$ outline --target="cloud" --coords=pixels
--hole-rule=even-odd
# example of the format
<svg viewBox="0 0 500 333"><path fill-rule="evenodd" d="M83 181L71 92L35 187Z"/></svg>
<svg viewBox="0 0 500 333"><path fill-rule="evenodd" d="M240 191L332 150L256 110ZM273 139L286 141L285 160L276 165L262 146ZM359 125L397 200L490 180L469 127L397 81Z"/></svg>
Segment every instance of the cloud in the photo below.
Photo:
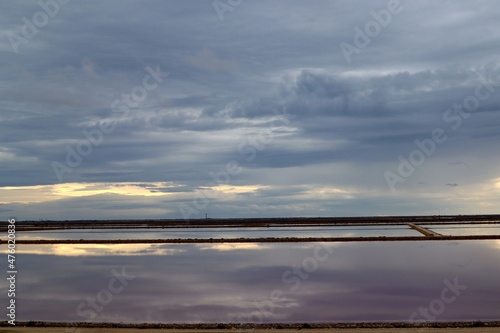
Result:
<svg viewBox="0 0 500 333"><path fill-rule="evenodd" d="M11 32L22 34L23 17L31 18L41 7L34 3L13 3L5 6L0 46L2 63L9 64L0 68L0 173L0 191L13 195L2 199L4 212L32 216L36 213L24 203L32 202L40 209L49 209L53 219L80 215L62 205L84 204L98 218L134 215L180 217L178 203L192 205L194 196L212 180L210 174L224 171L228 161L236 161L243 171L223 186L256 191L224 194L208 201L211 216L268 216L349 214L354 215L432 213L438 205L456 213L493 211L490 200L479 195L461 206L450 204L450 194L442 184L460 183L453 192L469 188L475 195L484 189L493 197L497 197L498 162L498 114L500 110L497 29L495 18L499 13L491 0L479 4L403 3L403 10L348 64L338 45L353 42L356 27L362 28L373 18L370 13L387 7L386 1L353 4L348 1L318 1L313 8L300 1L275 1L264 4L253 2L238 6L221 21L210 3L150 1L148 5L124 0L119 7L95 1L61 6L59 12L15 53L7 36ZM66 163L68 152L89 141L85 134L96 130L104 122L117 125L79 164L64 176L64 184L92 184L108 191L93 194L77 190L78 196L60 198L47 188L61 185L51 163ZM398 189L397 205L383 175L386 170L397 170L400 156L408 159L417 141L429 138L436 127L445 130L448 138ZM485 84L493 91L456 129L443 117L447 111L476 93L477 84ZM176 187L152 189L155 198L110 191L131 184L151 184L168 183ZM147 98L141 99L148 65L169 74L155 89L147 90ZM124 115L112 111L112 101L134 93L141 100ZM424 199L427 194L435 198L431 205ZM134 185L136 193L151 191ZM321 192L331 203L313 195ZM15 194L9 187L24 187ZM128 213L119 213L120 203ZM108 17L130 18L115 20Z"/></svg>
<svg viewBox="0 0 500 333"><path fill-rule="evenodd" d="M205 70L211 71L230 70L234 68L234 63L220 59L214 53L214 52L208 49L204 49L196 54L188 57L186 60L187 63L195 67Z"/></svg>

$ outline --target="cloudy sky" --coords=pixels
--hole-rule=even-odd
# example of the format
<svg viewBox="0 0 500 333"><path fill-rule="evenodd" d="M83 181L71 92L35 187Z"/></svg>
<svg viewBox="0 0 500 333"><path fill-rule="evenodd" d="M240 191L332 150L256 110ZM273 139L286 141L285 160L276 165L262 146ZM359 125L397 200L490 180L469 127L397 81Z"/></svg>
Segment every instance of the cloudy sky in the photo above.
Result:
<svg viewBox="0 0 500 333"><path fill-rule="evenodd" d="M113 1L43 0L2 2L0 17L0 218L37 219L173 218L289 216L332 216L499 213L500 185L500 61L500 32L498 20L500 9L496 1L351 1L245 0Z"/></svg>

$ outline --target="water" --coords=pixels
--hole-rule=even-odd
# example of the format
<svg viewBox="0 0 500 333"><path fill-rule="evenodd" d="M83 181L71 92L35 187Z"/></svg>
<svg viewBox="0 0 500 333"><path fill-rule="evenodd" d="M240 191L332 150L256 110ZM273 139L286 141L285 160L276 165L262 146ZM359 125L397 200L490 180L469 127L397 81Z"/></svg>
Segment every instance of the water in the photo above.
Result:
<svg viewBox="0 0 500 333"><path fill-rule="evenodd" d="M405 225L400 225L392 226L348 226L314 227L281 227L259 228L180 228L158 229L143 228L133 229L82 229L20 232L16 235L18 240L39 239L69 239L73 240L86 239L137 239L198 238L202 239L217 238L234 239L243 237L247 238L284 237L359 237L382 236L421 236L421 234Z"/></svg>
<svg viewBox="0 0 500 333"><path fill-rule="evenodd" d="M18 245L18 275L17 288L18 320L121 322L310 322L408 321L414 312L413 320L425 319L418 313L419 309L431 307L430 314L435 321L481 320L499 319L500 297L500 241L331 243L199 244L37 245ZM445 289L449 283L460 285L455 294ZM0 293L6 294L7 286L4 278L0 283ZM115 278L124 272L123 283Z"/></svg>
<svg viewBox="0 0 500 333"><path fill-rule="evenodd" d="M480 224L476 225L472 224L470 225L425 225L425 227L439 233L443 235L451 235L455 236L468 235L500 235L500 226L497 224Z"/></svg>

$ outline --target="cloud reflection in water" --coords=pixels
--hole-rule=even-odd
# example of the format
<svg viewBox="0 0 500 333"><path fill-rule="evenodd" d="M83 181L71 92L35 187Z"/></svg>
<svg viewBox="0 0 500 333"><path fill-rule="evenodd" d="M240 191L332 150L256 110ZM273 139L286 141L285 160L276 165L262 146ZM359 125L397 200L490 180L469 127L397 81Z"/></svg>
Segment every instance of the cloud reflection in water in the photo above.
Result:
<svg viewBox="0 0 500 333"><path fill-rule="evenodd" d="M283 273L300 266L304 259L313 255L316 244L217 244L181 244L75 245L19 245L19 279L18 284L19 320L82 321L76 310L78 304L105 288L113 269L119 270L124 266L136 279L101 312L95 321L151 322L228 322L256 311L259 305L268 300L273 289L283 291L282 301L275 304L274 310L263 318L267 322L393 321L408 321L410 314L440 295L444 279L457 279L469 288L439 316L436 320L478 320L499 319L497 310L500 306L500 286L497 281L500 271L498 251L500 246L498 241L466 241L456 242L334 243L333 254L304 279L295 291L291 279L283 280ZM6 292L6 283L1 281L0 292Z"/></svg>

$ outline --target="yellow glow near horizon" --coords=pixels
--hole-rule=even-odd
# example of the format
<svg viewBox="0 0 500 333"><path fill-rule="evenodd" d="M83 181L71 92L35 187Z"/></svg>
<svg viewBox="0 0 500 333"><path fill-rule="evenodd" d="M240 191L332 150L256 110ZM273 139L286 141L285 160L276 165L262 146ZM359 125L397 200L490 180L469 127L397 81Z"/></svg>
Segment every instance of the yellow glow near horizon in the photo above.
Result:
<svg viewBox="0 0 500 333"><path fill-rule="evenodd" d="M50 191L49 187L42 185L38 185L36 186L30 186L4 187L0 187L0 204L17 203L34 203L48 201L53 199L46 200L50 195Z"/></svg>
<svg viewBox="0 0 500 333"><path fill-rule="evenodd" d="M315 193L317 196L328 197L328 196L333 197L339 197L343 198L348 199L354 198L354 191L346 189L333 187L322 187L315 190L310 193Z"/></svg>
<svg viewBox="0 0 500 333"><path fill-rule="evenodd" d="M160 196L168 194L163 192L153 192L149 189L144 187L138 186L139 183L107 183L103 184L99 183L70 183L66 184L59 184L54 186L53 190L53 194L65 197L75 197L105 194L134 195L137 196ZM163 187L164 183L151 183L150 186L158 186L158 184Z"/></svg>
<svg viewBox="0 0 500 333"><path fill-rule="evenodd" d="M170 195L172 193L166 192L156 192L153 190L175 187L172 183L162 182L147 183L131 182L125 183L70 183L47 185L4 187L0 187L0 196L2 204L15 203L35 203L51 201L67 198L81 197L105 194L112 194L132 196L141 196L146 197Z"/></svg>
<svg viewBox="0 0 500 333"><path fill-rule="evenodd" d="M225 185L219 185L217 186L211 187L212 190L219 191L219 192L237 194L254 192L260 189L264 189L268 187L269 186L255 185L245 185L241 186Z"/></svg>

